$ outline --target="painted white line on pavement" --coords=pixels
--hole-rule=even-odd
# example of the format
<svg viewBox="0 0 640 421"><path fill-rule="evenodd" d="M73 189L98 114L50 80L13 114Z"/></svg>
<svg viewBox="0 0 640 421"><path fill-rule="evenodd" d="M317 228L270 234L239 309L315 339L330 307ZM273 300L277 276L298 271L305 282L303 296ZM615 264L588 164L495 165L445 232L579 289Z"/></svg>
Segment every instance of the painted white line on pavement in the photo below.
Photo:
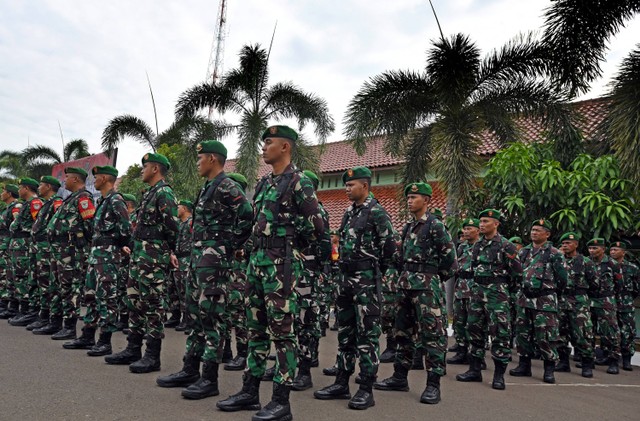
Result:
<svg viewBox="0 0 640 421"><path fill-rule="evenodd" d="M564 384L558 384L536 383L506 383L507 386L524 386L561 387L602 387L607 388L611 387L634 388L640 388L640 385L620 384L602 384L598 383L592 384L586 383Z"/></svg>

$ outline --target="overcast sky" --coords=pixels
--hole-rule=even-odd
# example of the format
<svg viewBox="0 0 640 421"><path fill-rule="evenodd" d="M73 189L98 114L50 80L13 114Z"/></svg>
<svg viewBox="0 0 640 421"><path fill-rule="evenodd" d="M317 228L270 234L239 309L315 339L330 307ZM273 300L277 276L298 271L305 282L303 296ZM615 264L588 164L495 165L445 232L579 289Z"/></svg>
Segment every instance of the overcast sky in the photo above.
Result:
<svg viewBox="0 0 640 421"><path fill-rule="evenodd" d="M205 79L214 31L219 0L109 0L8 0L0 2L0 149L22 150L29 143L47 145L61 151L62 147L58 125L59 120L66 140L85 138L92 153L100 152L100 134L110 119L120 114L132 114L155 126L145 72L149 74L157 106L160 132L172 123L175 102L181 92ZM329 141L342 140L342 118L348 102L367 78L391 69L422 69L431 40L438 38L438 30L427 0L228 0L228 21L223 70L237 67L237 55L242 45L249 43L268 45L276 20L278 25L270 62L271 82L292 81L302 88L325 98L338 127ZM551 2L543 0L434 0L444 34L467 33L484 52L498 47L518 33L541 28L543 11ZM606 85L624 56L633 48L640 32L640 20L636 18L613 40L604 68L604 76L584 98L598 97L606 91ZM122 173L148 150L129 138L121 144L117 167ZM231 152L235 151L235 139L228 138L223 141Z"/></svg>

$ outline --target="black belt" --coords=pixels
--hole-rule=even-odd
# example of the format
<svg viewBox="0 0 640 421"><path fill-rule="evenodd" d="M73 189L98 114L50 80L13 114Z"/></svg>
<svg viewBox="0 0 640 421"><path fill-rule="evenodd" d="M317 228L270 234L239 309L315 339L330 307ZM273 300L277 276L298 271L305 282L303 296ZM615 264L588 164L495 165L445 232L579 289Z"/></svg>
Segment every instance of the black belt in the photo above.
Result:
<svg viewBox="0 0 640 421"><path fill-rule="evenodd" d="M70 233L65 235L51 235L49 236L49 240L50 242L61 243L66 243L71 242L71 237Z"/></svg>
<svg viewBox="0 0 640 421"><path fill-rule="evenodd" d="M92 246L97 247L102 247L116 245L118 244L116 240L113 238L98 238L93 240L92 245Z"/></svg>
<svg viewBox="0 0 640 421"><path fill-rule="evenodd" d="M549 289L529 290L525 288L522 291L525 296L526 297L530 299L534 298L538 298L544 296L550 295L554 293L555 293L555 289Z"/></svg>
<svg viewBox="0 0 640 421"><path fill-rule="evenodd" d="M473 279L474 275L473 272L461 272L456 276L461 279Z"/></svg>
<svg viewBox="0 0 640 421"><path fill-rule="evenodd" d="M509 278L505 277L484 277L480 276L482 277L474 277L474 282L481 285L500 284L505 283L509 283Z"/></svg>
<svg viewBox="0 0 640 421"><path fill-rule="evenodd" d="M365 259L367 260L347 261L343 261L339 263L340 270L345 273L353 273L370 269L374 269L374 260Z"/></svg>
<svg viewBox="0 0 640 421"><path fill-rule="evenodd" d="M404 263L404 269L405 271L421 273L434 274L438 274L438 269L434 266L423 263L409 262Z"/></svg>
<svg viewBox="0 0 640 421"><path fill-rule="evenodd" d="M138 225L135 230L133 236L134 240L158 240L165 241L165 235L158 231L156 227L140 225Z"/></svg>
<svg viewBox="0 0 640 421"><path fill-rule="evenodd" d="M598 299L599 298L605 298L612 297L616 294L613 292L606 292L604 293L593 293L589 295L591 296L589 297Z"/></svg>
<svg viewBox="0 0 640 421"><path fill-rule="evenodd" d="M320 269L320 266L318 261L314 259L310 260L304 260L304 268L312 271L316 271Z"/></svg>
<svg viewBox="0 0 640 421"><path fill-rule="evenodd" d="M290 238L286 237L262 236L255 239L253 243L253 249L284 249L288 241L292 241Z"/></svg>
<svg viewBox="0 0 640 421"><path fill-rule="evenodd" d="M48 238L46 234L40 234L32 237L33 241L48 241Z"/></svg>
<svg viewBox="0 0 640 421"><path fill-rule="evenodd" d="M188 257L190 256L190 252L185 252L187 253L176 253L176 257L181 258Z"/></svg>
<svg viewBox="0 0 640 421"><path fill-rule="evenodd" d="M585 288L575 288L573 289L568 289L564 291L563 295L567 296L584 295L588 295L589 291Z"/></svg>
<svg viewBox="0 0 640 421"><path fill-rule="evenodd" d="M28 232L18 232L12 234L12 238L15 239L26 238L30 238L31 236L32 235Z"/></svg>

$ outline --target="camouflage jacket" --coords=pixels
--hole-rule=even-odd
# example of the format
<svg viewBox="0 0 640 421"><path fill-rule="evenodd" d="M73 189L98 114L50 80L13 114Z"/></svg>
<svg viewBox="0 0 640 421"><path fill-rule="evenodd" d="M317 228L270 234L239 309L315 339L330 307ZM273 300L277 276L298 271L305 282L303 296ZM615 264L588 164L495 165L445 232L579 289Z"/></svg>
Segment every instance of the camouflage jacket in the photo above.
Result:
<svg viewBox="0 0 640 421"><path fill-rule="evenodd" d="M499 234L497 234L491 239L487 239L483 236L472 246L472 265L474 285L482 284L483 286L505 284L512 287L514 283L519 283L522 275L522 266L517 257L517 251L515 245Z"/></svg>
<svg viewBox="0 0 640 421"><path fill-rule="evenodd" d="M148 188L143 195L142 201L136 211L136 226L133 232L133 238L134 242L140 242L158 252L164 253L169 251L172 252L176 249L177 236L179 229L179 220L177 216L177 202L172 189L164 180L160 180L155 185Z"/></svg>
<svg viewBox="0 0 640 421"><path fill-rule="evenodd" d="M47 225L63 201L61 197L54 195L48 199L44 200L41 208L32 227L31 236L32 242L29 250L33 253L37 251L49 251L50 247L46 232Z"/></svg>
<svg viewBox="0 0 640 421"><path fill-rule="evenodd" d="M257 187L254 197L254 218L251 242L254 249L251 258L253 263L257 265L270 265L283 263L286 256L286 247L270 247L269 242L276 244L275 238L287 239L281 240L291 244L293 259L302 260L301 250L310 245L321 241L325 234L325 227L311 180L292 164L286 167L283 173L278 175L270 174L262 178Z"/></svg>
<svg viewBox="0 0 640 421"><path fill-rule="evenodd" d="M82 188L68 196L59 207L49 222L46 229L47 234L51 243L61 245L68 245L72 244L80 248L84 248L90 244L93 233L93 218L95 214L95 208L92 196L86 189Z"/></svg>
<svg viewBox="0 0 640 421"><path fill-rule="evenodd" d="M565 264L568 274L567 285L561 297L559 297L560 302L559 307L563 309L572 309L579 305L590 305L590 300L588 295L589 291L595 289L596 281L596 276L594 264L590 259L579 253L575 256L570 258L565 258Z"/></svg>
<svg viewBox="0 0 640 421"><path fill-rule="evenodd" d="M22 203L16 200L8 204L6 209L0 214L0 251L8 250L11 240L11 236L10 227L15 218L19 213L22 206Z"/></svg>
<svg viewBox="0 0 640 421"><path fill-rule="evenodd" d="M10 250L21 250L25 251L29 249L29 245L31 242L31 231L37 216L43 205L42 200L36 196L35 196L22 203L22 206L10 226L11 237Z"/></svg>
<svg viewBox="0 0 640 421"><path fill-rule="evenodd" d="M94 232L88 262L90 264L95 264L107 262L118 261L120 256L122 247L128 245L130 241L132 231L125 201L121 195L112 190L105 196L98 199L95 215L93 220Z"/></svg>
<svg viewBox="0 0 640 421"><path fill-rule="evenodd" d="M522 307L551 312L558 312L558 301L557 297L567 286L567 274L563 254L550 243L546 243L537 249L529 245L520 250L519 256L523 269L522 281L516 304Z"/></svg>
<svg viewBox="0 0 640 421"><path fill-rule="evenodd" d="M329 233L329 215L328 213L320 202L318 202L319 209L322 216L323 224L325 228L322 238L317 242L311 244L303 250L305 261L305 266L311 270L315 271L319 271L323 269L324 265L328 263L330 259L331 249L331 241ZM305 286L304 284L298 285L302 287Z"/></svg>
<svg viewBox="0 0 640 421"><path fill-rule="evenodd" d="M471 286L473 282L472 254L473 246L467 240L459 244L456 255L457 255L457 266L455 275L456 277L454 294L456 299L467 299L471 297Z"/></svg>
<svg viewBox="0 0 640 421"><path fill-rule="evenodd" d="M621 264L622 278L622 283L621 288L617 295L617 299L618 311L627 312L635 312L634 299L640 295L640 271L637 265L625 259Z"/></svg>
<svg viewBox="0 0 640 421"><path fill-rule="evenodd" d="M596 276L596 281L594 290L590 291L590 296L592 300L592 307L614 310L617 308L616 301L616 295L622 290L623 277L620 265L608 256L605 255L600 262L594 261Z"/></svg>
<svg viewBox="0 0 640 421"><path fill-rule="evenodd" d="M176 249L176 255L179 257L185 257L190 256L193 248L192 227L192 221L194 217L190 216L184 220L180 222L178 235Z"/></svg>
<svg viewBox="0 0 640 421"><path fill-rule="evenodd" d="M201 190L195 203L193 217L193 237L194 251L192 255L196 267L216 267L227 268L231 267L234 252L242 248L250 234L253 213L251 205L247 200L243 192L233 180L228 178L223 171L213 179L206 182Z"/></svg>
<svg viewBox="0 0 640 421"><path fill-rule="evenodd" d="M382 272L391 266L396 252L397 234L394 230L388 214L375 198L370 196L360 205L352 204L345 212L340 229L340 252L341 262L348 266L354 262L367 260L378 263Z"/></svg>
<svg viewBox="0 0 640 421"><path fill-rule="evenodd" d="M456 252L450 236L443 223L427 211L420 219L407 223L403 230L401 248L397 251L402 261L402 271L398 281L398 289L430 289L435 290L440 288L440 278L445 279L452 275L452 268L456 260Z"/></svg>

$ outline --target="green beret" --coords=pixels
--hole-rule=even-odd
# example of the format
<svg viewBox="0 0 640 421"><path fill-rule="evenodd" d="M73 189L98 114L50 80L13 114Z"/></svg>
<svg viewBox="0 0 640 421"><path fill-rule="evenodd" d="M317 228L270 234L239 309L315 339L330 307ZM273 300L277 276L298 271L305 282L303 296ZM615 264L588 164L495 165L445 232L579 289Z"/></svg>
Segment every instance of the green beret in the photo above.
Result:
<svg viewBox="0 0 640 421"><path fill-rule="evenodd" d="M552 223L548 220L547 220L543 218L534 221L531 223L531 227L538 226L542 227L548 231L552 231L553 227Z"/></svg>
<svg viewBox="0 0 640 421"><path fill-rule="evenodd" d="M142 165L146 164L148 162L152 162L164 165L167 169L171 169L171 165L167 157L161 154L157 153L148 153L143 156L142 161Z"/></svg>
<svg viewBox="0 0 640 421"><path fill-rule="evenodd" d="M560 243L567 240L578 241L579 241L580 238L578 234L574 232L565 232L560 238Z"/></svg>
<svg viewBox="0 0 640 421"><path fill-rule="evenodd" d="M244 192L248 185L247 179L244 175L237 173L227 173L227 176L230 178L239 185L243 192Z"/></svg>
<svg viewBox="0 0 640 421"><path fill-rule="evenodd" d="M37 189L39 185L38 181L37 181L34 179L26 177L18 180L18 184L21 185L32 187L32 188Z"/></svg>
<svg viewBox="0 0 640 421"><path fill-rule="evenodd" d="M420 182L412 183L405 186L404 191L404 195L407 196L410 194L419 194L428 196L432 197L432 187L428 183Z"/></svg>
<svg viewBox="0 0 640 421"><path fill-rule="evenodd" d="M479 219L473 218L466 218L463 222L463 227L469 226L479 228Z"/></svg>
<svg viewBox="0 0 640 421"><path fill-rule="evenodd" d="M313 172L309 170L304 170L303 173L311 180L313 184L315 189L317 189L319 184L319 179L317 175Z"/></svg>
<svg viewBox="0 0 640 421"><path fill-rule="evenodd" d="M432 214L437 218L441 220L442 220L443 216L443 213L441 209L439 208L430 208L429 211Z"/></svg>
<svg viewBox="0 0 640 421"><path fill-rule="evenodd" d="M64 169L64 173L67 174L77 174L82 175L86 178L88 175L88 174L84 169L77 167L67 167Z"/></svg>
<svg viewBox="0 0 640 421"><path fill-rule="evenodd" d="M345 183L352 180L368 178L370 179L372 176L371 171L367 167L359 166L348 170L343 173L342 178L343 183Z"/></svg>
<svg viewBox="0 0 640 421"><path fill-rule="evenodd" d="M262 136L262 140L265 140L267 138L285 138L294 141L294 142L298 140L298 135L296 131L289 127L284 125L275 125L268 128L263 132Z"/></svg>
<svg viewBox="0 0 640 421"><path fill-rule="evenodd" d="M118 171L115 167L106 165L108 166L96 166L92 168L92 173L94 176L99 174L103 174L110 175L116 178L118 177Z"/></svg>
<svg viewBox="0 0 640 421"><path fill-rule="evenodd" d="M137 201L136 197L132 194L122 194L124 200L128 202L132 202L137 203Z"/></svg>
<svg viewBox="0 0 640 421"><path fill-rule="evenodd" d="M41 182L49 184L54 187L59 188L61 187L61 182L56 178L52 176L42 176L40 180Z"/></svg>
<svg viewBox="0 0 640 421"><path fill-rule="evenodd" d="M510 238L509 241L514 244L518 244L523 245L523 242L521 238L517 236Z"/></svg>
<svg viewBox="0 0 640 421"><path fill-rule="evenodd" d="M18 194L18 190L19 190L18 186L14 184L6 184L4 187L4 188L7 192L12 193L16 195Z"/></svg>
<svg viewBox="0 0 640 421"><path fill-rule="evenodd" d="M201 142L196 145L196 150L198 154L207 153L214 153L223 156L226 160L227 156L227 150L225 146L220 142L216 140L207 140Z"/></svg>
<svg viewBox="0 0 640 421"><path fill-rule="evenodd" d="M339 236L339 234L337 230L330 230L330 235L335 235Z"/></svg>
<svg viewBox="0 0 640 421"><path fill-rule="evenodd" d="M485 217L491 218L495 219L499 221L501 218L501 212L495 209L486 209L479 213L478 219Z"/></svg>
<svg viewBox="0 0 640 421"><path fill-rule="evenodd" d="M601 238L597 237L599 238L594 238L588 241L587 246L606 247L606 242L604 238Z"/></svg>
<svg viewBox="0 0 640 421"><path fill-rule="evenodd" d="M624 250L628 249L627 248L627 242L625 241L614 241L616 242L612 242L609 247L612 248L614 247L623 249Z"/></svg>
<svg viewBox="0 0 640 421"><path fill-rule="evenodd" d="M180 200L178 204L186 207L190 209L191 210L193 210L193 204L191 201L187 200Z"/></svg>

